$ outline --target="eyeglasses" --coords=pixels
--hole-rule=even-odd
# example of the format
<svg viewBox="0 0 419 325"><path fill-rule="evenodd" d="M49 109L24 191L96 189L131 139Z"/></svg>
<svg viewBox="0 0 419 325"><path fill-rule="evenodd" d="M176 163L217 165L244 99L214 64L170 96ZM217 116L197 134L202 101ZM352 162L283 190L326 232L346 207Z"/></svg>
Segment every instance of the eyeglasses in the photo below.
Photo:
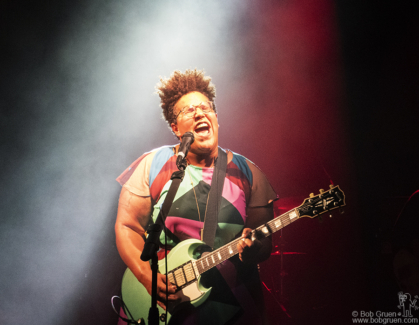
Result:
<svg viewBox="0 0 419 325"><path fill-rule="evenodd" d="M213 103L209 101L205 102L202 102L198 105L194 105L186 106L180 110L178 114L175 117L175 121L181 113L183 113L183 116L189 117L191 118L195 116L197 108L201 108L199 109L205 114L211 113L214 112L213 107Z"/></svg>

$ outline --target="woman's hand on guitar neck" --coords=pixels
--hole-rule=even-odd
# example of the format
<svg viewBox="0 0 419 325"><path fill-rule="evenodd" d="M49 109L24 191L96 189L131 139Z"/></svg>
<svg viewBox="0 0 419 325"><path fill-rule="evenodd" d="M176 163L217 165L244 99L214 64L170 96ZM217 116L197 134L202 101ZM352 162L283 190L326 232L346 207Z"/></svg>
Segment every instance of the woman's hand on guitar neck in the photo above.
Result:
<svg viewBox="0 0 419 325"><path fill-rule="evenodd" d="M272 236L267 237L261 236L257 232L254 237L257 239L252 240L250 237L252 230L257 228L273 219L273 206L272 202L263 207L247 208L247 217L245 227L243 230L241 238L237 245L240 260L245 263L249 263L257 264L269 258L272 248Z"/></svg>
<svg viewBox="0 0 419 325"><path fill-rule="evenodd" d="M237 248L239 255L240 260L245 263L251 263L258 264L258 257L262 244L258 239L252 240L250 237L252 229L248 228L245 228L242 233L241 240L237 243Z"/></svg>
<svg viewBox="0 0 419 325"><path fill-rule="evenodd" d="M237 248L239 255L240 260L245 263L250 264L255 264L259 263L263 261L269 257L271 248L271 238L253 239L252 241L251 235L252 229L248 228L245 228L242 233L241 240L237 243Z"/></svg>

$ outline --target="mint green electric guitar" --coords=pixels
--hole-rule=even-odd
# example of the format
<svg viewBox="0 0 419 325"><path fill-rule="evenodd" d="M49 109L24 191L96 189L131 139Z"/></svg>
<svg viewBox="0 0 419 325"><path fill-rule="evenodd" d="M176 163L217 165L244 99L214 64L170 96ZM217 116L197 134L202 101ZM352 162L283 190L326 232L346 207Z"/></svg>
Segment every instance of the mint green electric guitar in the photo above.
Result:
<svg viewBox="0 0 419 325"><path fill-rule="evenodd" d="M196 307L200 305L207 299L211 292L211 288L205 288L200 282L203 273L237 254L237 244L241 238L237 238L225 246L213 251L198 259L194 258L197 254L198 249L204 244L201 240L191 239L180 242L167 256L168 270L168 280L178 287L177 295L182 298L175 304L169 304L167 313L159 307L160 322L169 321L172 314L180 310L183 304L189 303ZM345 196L339 187L331 185L328 191L321 190L317 197L312 194L299 206L281 215L256 229L261 236L267 237L302 217L314 218L331 210L345 206ZM146 319L151 305L151 297L145 288L136 278L128 268L124 274L122 281L122 298L129 312L125 311L127 315L131 314L135 320ZM165 274L165 264L164 259L159 261L159 272Z"/></svg>

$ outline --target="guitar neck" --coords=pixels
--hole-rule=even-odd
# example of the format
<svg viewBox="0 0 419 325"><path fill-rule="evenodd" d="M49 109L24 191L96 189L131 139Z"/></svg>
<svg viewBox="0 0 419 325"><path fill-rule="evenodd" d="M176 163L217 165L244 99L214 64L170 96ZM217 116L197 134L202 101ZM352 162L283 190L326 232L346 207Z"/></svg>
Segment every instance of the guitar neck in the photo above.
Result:
<svg viewBox="0 0 419 325"><path fill-rule="evenodd" d="M322 214L338 208L341 208L346 205L345 200L345 196L338 186L330 185L330 189L326 191L320 189L320 194L315 196L313 193L299 206L283 214L252 231L251 236L252 240L255 238L260 238L267 237L295 221L303 217L315 218ZM183 288L196 280L199 275L216 266L230 258L238 254L237 245L242 238L237 238L228 244L214 251L207 254L196 260L191 260L184 264L179 266L167 274L171 283L175 283L179 288Z"/></svg>
<svg viewBox="0 0 419 325"><path fill-rule="evenodd" d="M242 238L240 237L212 252L211 252L197 260L195 262L196 267L200 274L201 274L232 257L237 254L238 254L237 245ZM283 214L263 225L259 227L252 231L252 236L256 231L259 237L266 237L290 224L296 220L298 220L300 217L298 213L297 208L295 208Z"/></svg>

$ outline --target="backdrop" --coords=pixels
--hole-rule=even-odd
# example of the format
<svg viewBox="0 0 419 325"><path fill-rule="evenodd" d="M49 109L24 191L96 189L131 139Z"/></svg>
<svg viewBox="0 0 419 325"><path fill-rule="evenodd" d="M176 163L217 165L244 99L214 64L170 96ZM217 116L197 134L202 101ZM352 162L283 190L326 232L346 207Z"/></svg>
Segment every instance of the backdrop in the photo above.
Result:
<svg viewBox="0 0 419 325"><path fill-rule="evenodd" d="M110 0L58 1L3 0L0 5L1 25L1 58L0 229L0 323L73 324L116 324L117 319L111 308L110 297L120 294L120 281L125 267L116 250L113 230L120 187L115 179L128 165L143 153L159 146L177 142L162 118L154 88L160 77L167 77L176 69L203 68L216 85L221 146L242 154L257 164L264 172L279 195L276 212L299 204L312 192L336 183L345 191L348 206L343 214L326 215L322 223L315 220L300 220L282 231L286 251L304 253L287 255L283 264L288 274L282 278L285 313L277 304L280 286L279 260L276 255L261 265L262 280L274 293L274 298L266 289L266 305L273 324L352 323L352 310L397 310L397 288L388 265L382 266L382 248L404 203L418 186L415 155L418 150L417 110L418 100L418 35L417 10L415 1L399 3L318 0L244 1L118 1ZM278 246L280 234L274 234L274 244Z"/></svg>

